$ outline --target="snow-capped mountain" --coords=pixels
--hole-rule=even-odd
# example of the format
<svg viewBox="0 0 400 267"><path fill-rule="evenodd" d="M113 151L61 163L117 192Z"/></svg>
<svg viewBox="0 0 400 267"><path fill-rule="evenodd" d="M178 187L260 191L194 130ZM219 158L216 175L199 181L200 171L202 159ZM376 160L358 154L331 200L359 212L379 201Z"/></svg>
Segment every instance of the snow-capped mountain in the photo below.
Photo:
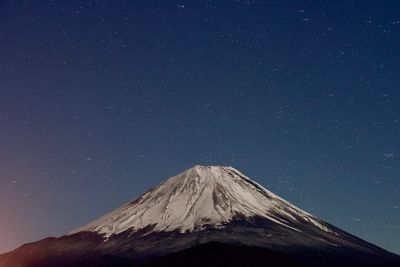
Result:
<svg viewBox="0 0 400 267"><path fill-rule="evenodd" d="M121 207L99 219L81 228L74 230L69 234L85 231L97 232L107 237L129 230L137 231L151 226L152 231L177 231L182 232L200 231L207 227L220 228L234 219L239 217L246 218L261 217L296 231L301 231L292 226L293 222L305 222L310 223L322 230L333 233L334 231L325 226L320 220L287 202L250 179L232 167L210 166L202 166L198 165L167 180L163 183L146 193L136 200Z"/></svg>
<svg viewBox="0 0 400 267"><path fill-rule="evenodd" d="M36 267L125 266L263 266L267 263L271 266L400 266L399 257L341 230L298 208L274 194L232 167L210 166L202 166L198 165L166 180L137 199L82 227L78 228L59 238L50 238L26 245L12 252L0 256L0 267Z"/></svg>

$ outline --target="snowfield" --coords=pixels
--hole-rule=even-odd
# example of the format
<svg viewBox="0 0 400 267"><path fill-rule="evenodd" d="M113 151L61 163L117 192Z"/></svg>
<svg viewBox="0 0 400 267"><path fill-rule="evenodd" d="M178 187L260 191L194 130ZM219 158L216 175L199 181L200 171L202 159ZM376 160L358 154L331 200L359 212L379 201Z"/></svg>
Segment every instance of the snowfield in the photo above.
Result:
<svg viewBox="0 0 400 267"><path fill-rule="evenodd" d="M298 208L269 191L232 167L212 166L202 166L198 165L168 179L137 199L82 227L71 231L69 235L84 231L95 232L102 234L107 238L114 234L118 234L128 230L135 232L145 228L151 228L154 232L169 231L176 231L185 232L200 231L206 227L220 228L237 217L244 218L261 217L294 230L301 232L301 230L293 226L300 221L310 223L326 232L335 233L326 226L321 220Z"/></svg>

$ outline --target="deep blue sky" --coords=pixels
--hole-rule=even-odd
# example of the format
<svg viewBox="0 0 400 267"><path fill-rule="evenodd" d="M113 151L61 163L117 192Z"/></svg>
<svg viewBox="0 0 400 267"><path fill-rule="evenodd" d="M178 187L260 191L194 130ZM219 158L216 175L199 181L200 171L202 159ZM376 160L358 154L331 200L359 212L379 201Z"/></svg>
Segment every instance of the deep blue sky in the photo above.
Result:
<svg viewBox="0 0 400 267"><path fill-rule="evenodd" d="M91 220L132 199L164 179L196 164L232 165L285 199L339 227L394 252L400 252L400 1L266 1L257 0L197 1L4 1L0 1L0 253L27 242L64 233Z"/></svg>

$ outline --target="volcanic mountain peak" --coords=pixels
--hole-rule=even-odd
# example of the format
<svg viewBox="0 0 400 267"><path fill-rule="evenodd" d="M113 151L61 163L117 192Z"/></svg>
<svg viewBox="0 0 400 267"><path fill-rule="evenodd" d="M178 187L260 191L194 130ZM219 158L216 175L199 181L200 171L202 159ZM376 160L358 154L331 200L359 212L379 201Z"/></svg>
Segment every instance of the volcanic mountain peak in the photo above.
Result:
<svg viewBox="0 0 400 267"><path fill-rule="evenodd" d="M324 231L334 233L321 220L303 211L277 196L250 179L232 167L212 166L196 166L168 179L132 202L126 204L101 218L71 232L70 235L82 231L97 232L107 237L129 230L134 232L144 229L151 229L155 232L172 231L186 232L199 231L207 227L221 228L238 217L248 221L255 217L263 218L296 231L301 231L293 225L303 222L310 223Z"/></svg>
<svg viewBox="0 0 400 267"><path fill-rule="evenodd" d="M57 238L47 238L31 244L27 244L9 253L0 255L0 267L55 267L84 267L95 266L99 267L154 266L256 266L294 266L315 267L319 266L336 267L400 267L400 257L364 241L301 210L267 190L232 167L208 166L196 166L163 182L132 202L128 203L99 219L64 236Z"/></svg>

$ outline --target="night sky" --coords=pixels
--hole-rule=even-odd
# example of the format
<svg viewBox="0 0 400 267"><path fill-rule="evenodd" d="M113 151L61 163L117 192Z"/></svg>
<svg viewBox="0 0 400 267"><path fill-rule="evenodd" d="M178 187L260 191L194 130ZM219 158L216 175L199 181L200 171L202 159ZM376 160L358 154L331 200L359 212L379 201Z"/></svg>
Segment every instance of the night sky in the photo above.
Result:
<svg viewBox="0 0 400 267"><path fill-rule="evenodd" d="M27 242L50 236L59 236L104 214L139 195L165 179L197 164L233 166L272 191L303 209L349 232L394 252L400 252L400 1L263 1L259 0L137 1L18 1L2 0L0 4L0 252L5 252Z"/></svg>

